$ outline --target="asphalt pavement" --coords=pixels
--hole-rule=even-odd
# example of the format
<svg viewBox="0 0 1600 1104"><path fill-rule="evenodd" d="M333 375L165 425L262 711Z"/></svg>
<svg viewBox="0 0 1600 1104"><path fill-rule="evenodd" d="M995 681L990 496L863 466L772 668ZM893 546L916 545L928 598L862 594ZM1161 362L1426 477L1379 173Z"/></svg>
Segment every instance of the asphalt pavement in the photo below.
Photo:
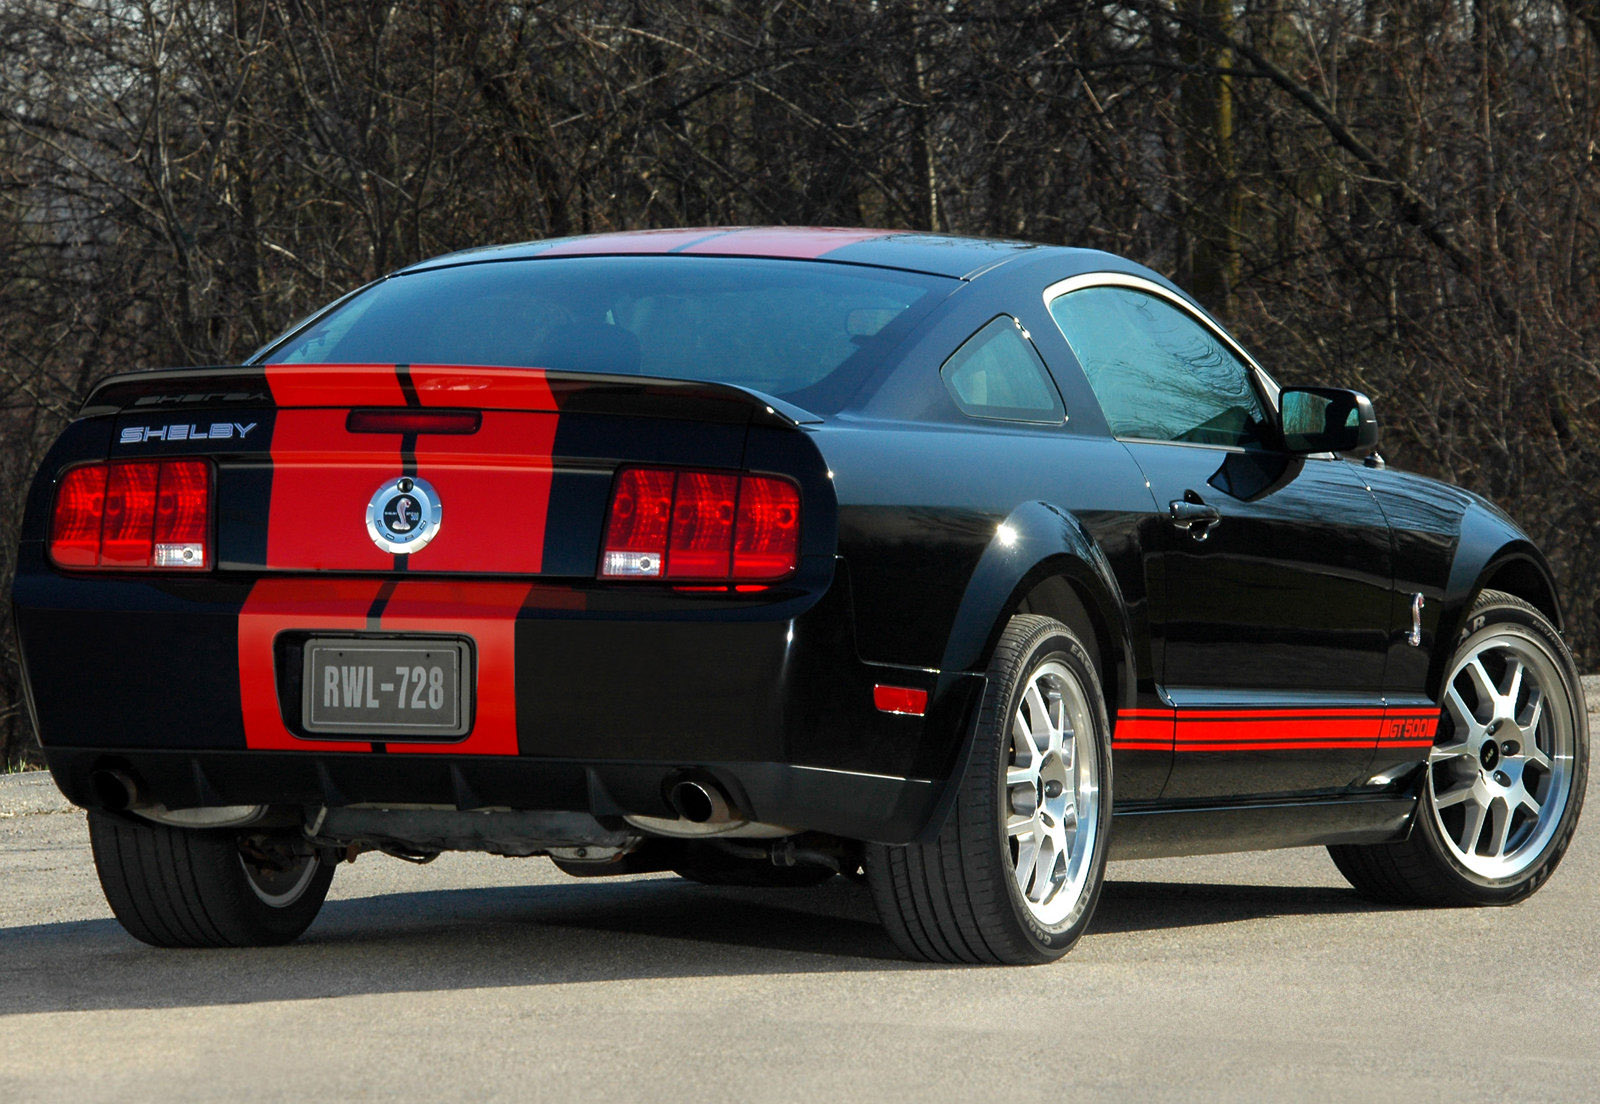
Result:
<svg viewBox="0 0 1600 1104"><path fill-rule="evenodd" d="M0 1100L457 1101L1075 1100L1600 1100L1600 811L1591 774L1587 822L1552 882L1522 906L1488 910L1408 910L1367 905L1348 888L1321 849L1113 864L1093 929L1063 962L1040 968L957 968L904 963L878 926L866 889L841 879L814 890L711 889L664 875L587 882L564 877L545 860L449 854L421 868L371 853L340 869L321 917L297 945L270 950L158 951L133 941L111 918L94 876L81 812L65 805L44 773L0 778Z"/></svg>

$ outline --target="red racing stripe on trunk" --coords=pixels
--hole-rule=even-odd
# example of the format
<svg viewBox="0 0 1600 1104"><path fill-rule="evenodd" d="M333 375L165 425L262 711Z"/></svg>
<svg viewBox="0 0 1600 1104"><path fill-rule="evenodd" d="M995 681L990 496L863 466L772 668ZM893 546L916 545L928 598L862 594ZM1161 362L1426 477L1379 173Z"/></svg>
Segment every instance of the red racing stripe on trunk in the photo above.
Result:
<svg viewBox="0 0 1600 1104"><path fill-rule="evenodd" d="M298 407L405 406L406 402L394 365L349 365L295 364L266 366L265 373L274 402L279 408Z"/></svg>
<svg viewBox="0 0 1600 1104"><path fill-rule="evenodd" d="M554 472L552 456L559 417L554 414L487 409L478 433L467 435L419 435L415 448L416 474L435 488L443 508L437 539L408 558L408 569L413 572L468 572L490 574L537 574L541 569ZM368 495L379 485L375 479Z"/></svg>
<svg viewBox="0 0 1600 1104"><path fill-rule="evenodd" d="M366 509L373 495L385 481L401 475L400 434L350 434L346 429L347 408L280 410L276 416L271 448L273 471L268 523L266 567L277 570L393 571L396 557L375 545L366 529Z"/></svg>

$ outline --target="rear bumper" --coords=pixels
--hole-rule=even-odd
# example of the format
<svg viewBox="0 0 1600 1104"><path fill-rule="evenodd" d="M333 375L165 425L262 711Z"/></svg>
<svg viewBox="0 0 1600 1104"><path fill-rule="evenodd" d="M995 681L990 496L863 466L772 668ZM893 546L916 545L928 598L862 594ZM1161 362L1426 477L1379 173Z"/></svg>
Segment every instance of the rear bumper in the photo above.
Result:
<svg viewBox="0 0 1600 1104"><path fill-rule="evenodd" d="M89 777L95 770L118 769L131 776L145 792L170 808L263 804L307 807L418 804L467 810L493 808L586 812L603 819L628 815L674 817L664 795L686 769L718 780L742 813L760 822L891 844L906 843L920 836L934 815L944 788L940 781L866 774L767 762L706 762L687 767L657 763L338 753L187 751L58 747L45 750L48 765L61 791L74 803L91 808L99 803Z"/></svg>
<svg viewBox="0 0 1600 1104"><path fill-rule="evenodd" d="M349 804L373 802L667 816L666 787L688 770L711 772L753 819L855 838L905 843L933 820L983 689L982 676L886 667L862 662L855 653L848 572L833 561L809 565L793 583L751 595L674 592L669 589L437 578L282 577L155 580L69 577L46 568L36 546L24 545L13 596L40 742L64 792L80 805L96 804L87 776L98 768L129 770L168 808L223 804ZM295 646L318 634L453 634L474 640L477 662L475 730L452 743L417 743L379 733L335 740L308 737L298 723ZM872 687L881 682L929 690L926 717L890 715L875 709Z"/></svg>

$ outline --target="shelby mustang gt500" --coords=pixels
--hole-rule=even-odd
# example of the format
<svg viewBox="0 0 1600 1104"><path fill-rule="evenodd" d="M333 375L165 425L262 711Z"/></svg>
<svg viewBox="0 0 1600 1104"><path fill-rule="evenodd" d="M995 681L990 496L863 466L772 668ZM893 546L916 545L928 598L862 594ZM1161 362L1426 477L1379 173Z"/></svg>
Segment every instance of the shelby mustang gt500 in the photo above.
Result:
<svg viewBox="0 0 1600 1104"><path fill-rule="evenodd" d="M100 385L48 455L28 501L13 595L34 719L55 781L87 813L95 860L112 911L135 937L164 946L267 944L296 938L315 917L338 862L368 848L420 860L454 848L548 857L573 876L672 870L700 882L804 885L863 871L889 933L905 954L931 960L1026 963L1059 957L1091 922L1107 859L1322 844L1358 891L1389 902L1513 903L1542 885L1569 846L1587 774L1587 720L1547 562L1510 519L1474 494L1383 466L1371 402L1348 389L1282 386L1191 298L1152 271L1102 252L900 233L780 228L620 233L458 253L409 267L340 299L236 367L129 373Z"/></svg>

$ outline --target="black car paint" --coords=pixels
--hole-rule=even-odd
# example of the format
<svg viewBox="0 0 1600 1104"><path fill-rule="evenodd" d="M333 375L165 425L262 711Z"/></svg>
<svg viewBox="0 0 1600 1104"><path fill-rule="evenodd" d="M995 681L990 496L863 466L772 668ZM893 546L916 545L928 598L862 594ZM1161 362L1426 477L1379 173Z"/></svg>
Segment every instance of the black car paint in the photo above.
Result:
<svg viewBox="0 0 1600 1104"><path fill-rule="evenodd" d="M106 765L132 770L164 805L397 800L668 815L662 786L685 770L710 771L759 819L897 843L938 831L948 780L959 773L989 654L1007 616L1021 607L1054 614L1096 640L1110 713L1196 701L1436 700L1443 667L1472 595L1488 584L1516 591L1560 621L1545 560L1511 521L1474 495L1431 481L1345 459L1116 441L1039 293L1049 284L1083 272L1120 271L1172 286L1139 266L1101 253L1044 249L1001 252L949 297L833 418L735 416L742 442L710 434L692 402L664 417L651 399L619 414L618 399L562 416L571 492L552 499L587 522L552 527L550 585L581 591L591 605L581 614L548 608L517 618L519 755L514 761L356 753L247 751L237 722L236 617L264 555L263 500L272 475L256 445L234 441L219 463L220 569L208 578L100 577L53 570L43 552L53 488L70 463L118 455L113 432L137 397L180 395L197 372L137 375L101 391L51 451L29 496L14 594L33 710L52 771L73 801L98 805L88 774ZM1421 756L1417 751L1175 752L1116 752L1117 852L1147 854L1392 838L1407 829ZM762 595L676 593L669 588L595 583L592 537L563 544L560 532L592 533L617 461L781 470L802 480L807 547L800 575ZM937 380L944 357L997 313L1018 318L1048 366L1069 411L1061 427L987 422L962 415ZM271 429L259 383L245 370L219 380L184 410L243 411ZM1219 506L1223 517L1205 548L1170 524L1166 502L1188 490ZM871 706L875 681L929 689L926 718L887 715ZM1215 579L1220 564L1253 580L1218 610L1196 600L1195 573ZM619 662L631 679L610 695L632 739L599 722L578 686L615 686ZM1413 593L1425 597L1422 646L1406 643ZM164 444L150 456L219 449L188 442Z"/></svg>

